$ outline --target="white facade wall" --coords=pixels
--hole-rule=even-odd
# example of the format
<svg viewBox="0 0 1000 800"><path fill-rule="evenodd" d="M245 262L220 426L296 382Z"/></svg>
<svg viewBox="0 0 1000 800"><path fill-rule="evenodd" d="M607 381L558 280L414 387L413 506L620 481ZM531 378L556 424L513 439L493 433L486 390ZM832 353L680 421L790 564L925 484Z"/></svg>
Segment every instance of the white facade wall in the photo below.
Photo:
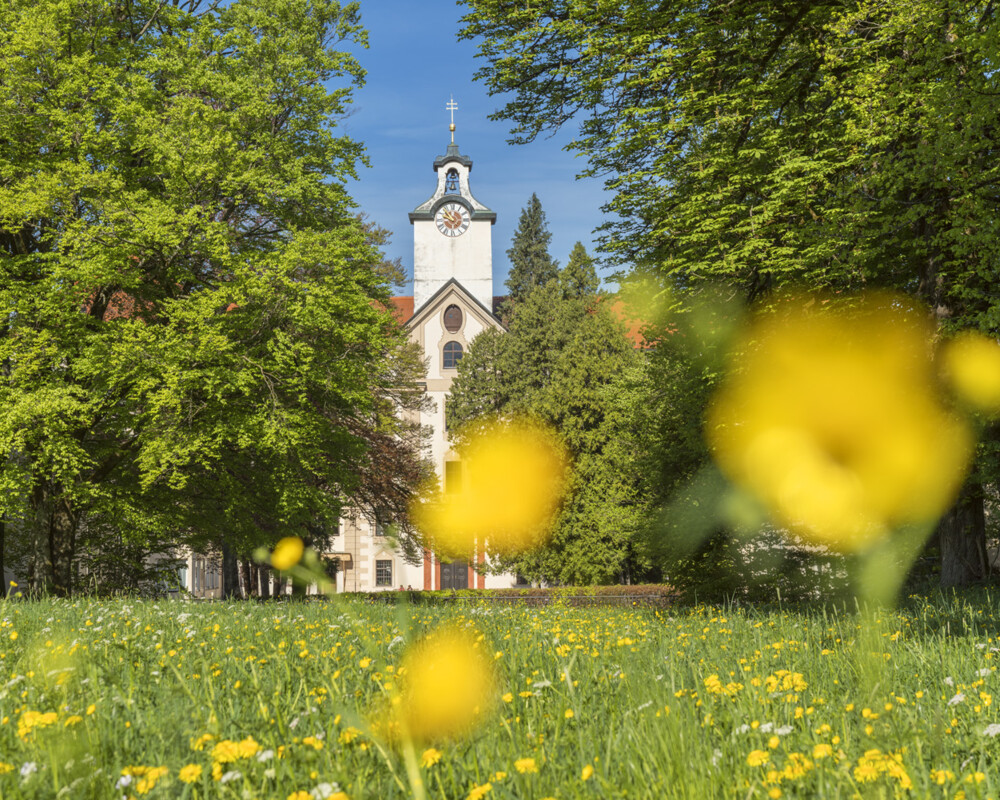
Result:
<svg viewBox="0 0 1000 800"><path fill-rule="evenodd" d="M451 279L456 279L486 308L491 308L493 288L491 258L492 253L491 222L487 220L473 220L465 233L456 237L446 237L441 234L432 220L414 222L414 309L418 310L444 285Z"/></svg>

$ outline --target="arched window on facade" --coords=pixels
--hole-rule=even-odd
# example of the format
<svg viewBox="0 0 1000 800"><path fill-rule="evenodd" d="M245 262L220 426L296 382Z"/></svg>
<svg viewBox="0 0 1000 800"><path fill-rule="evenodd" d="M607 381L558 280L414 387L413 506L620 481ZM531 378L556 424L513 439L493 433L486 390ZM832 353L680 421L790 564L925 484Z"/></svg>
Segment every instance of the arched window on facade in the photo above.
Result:
<svg viewBox="0 0 1000 800"><path fill-rule="evenodd" d="M445 189L446 193L459 193L459 175L456 169L450 169L446 175L446 185Z"/></svg>
<svg viewBox="0 0 1000 800"><path fill-rule="evenodd" d="M446 369L452 369L457 368L457 364L461 359L463 355L463 348L459 342L452 341L444 344L443 355L443 367Z"/></svg>
<svg viewBox="0 0 1000 800"><path fill-rule="evenodd" d="M444 325L446 330L451 333L457 333L462 326L463 318L461 309L456 305L452 304L447 307L444 313L443 318Z"/></svg>

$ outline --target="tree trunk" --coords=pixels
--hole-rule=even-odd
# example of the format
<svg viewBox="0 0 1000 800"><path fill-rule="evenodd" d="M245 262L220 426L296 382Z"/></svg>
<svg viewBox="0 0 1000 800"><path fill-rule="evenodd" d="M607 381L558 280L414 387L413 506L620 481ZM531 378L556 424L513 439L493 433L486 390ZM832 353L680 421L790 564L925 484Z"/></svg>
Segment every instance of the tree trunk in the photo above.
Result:
<svg viewBox="0 0 1000 800"><path fill-rule="evenodd" d="M249 559L240 559L241 587L243 599L248 599L252 596L251 581L251 567Z"/></svg>
<svg viewBox="0 0 1000 800"><path fill-rule="evenodd" d="M259 596L263 599L269 599L271 595L270 578L270 571L266 565L260 564L258 570Z"/></svg>
<svg viewBox="0 0 1000 800"><path fill-rule="evenodd" d="M970 480L964 487L955 503L939 523L938 530L941 554L941 588L960 587L985 579L987 574L984 501L982 486Z"/></svg>
<svg viewBox="0 0 1000 800"><path fill-rule="evenodd" d="M222 547L222 595L223 599L230 599L239 597L239 573L237 559L235 554L227 543L224 543Z"/></svg>
<svg viewBox="0 0 1000 800"><path fill-rule="evenodd" d="M72 508L70 501L63 497L59 497L57 491L50 489L42 491L42 520L46 527L46 554L45 575L46 589L55 596L66 597L71 595L73 587L73 567L78 519Z"/></svg>

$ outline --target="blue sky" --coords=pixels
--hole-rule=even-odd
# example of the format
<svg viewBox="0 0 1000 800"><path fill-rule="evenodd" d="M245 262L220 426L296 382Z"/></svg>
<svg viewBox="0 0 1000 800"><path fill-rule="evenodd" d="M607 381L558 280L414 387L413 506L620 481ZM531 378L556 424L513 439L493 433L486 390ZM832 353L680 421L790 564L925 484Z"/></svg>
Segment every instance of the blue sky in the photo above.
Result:
<svg viewBox="0 0 1000 800"><path fill-rule="evenodd" d="M369 32L369 48L356 53L367 73L366 86L356 93L353 113L342 123L347 133L365 144L372 168L361 170L360 181L349 186L351 193L370 218L394 233L386 254L400 259L412 277L412 230L406 214L429 197L434 189L433 159L444 152L449 140L449 115L445 107L452 95L459 108L455 115L457 145L474 162L470 184L475 197L498 214L493 231L494 292L501 295L510 264L506 256L520 213L533 192L539 194L552 236L550 254L563 265L575 241L581 241L593 255L593 231L602 221L600 208L607 197L599 180L576 181L575 177L586 165L563 148L573 132L521 146L507 145L508 125L486 119L501 103L501 98L489 98L483 84L472 79L482 60L475 58L476 43L456 40L463 8L451 0L362 0L362 19ZM412 292L410 283L399 294Z"/></svg>

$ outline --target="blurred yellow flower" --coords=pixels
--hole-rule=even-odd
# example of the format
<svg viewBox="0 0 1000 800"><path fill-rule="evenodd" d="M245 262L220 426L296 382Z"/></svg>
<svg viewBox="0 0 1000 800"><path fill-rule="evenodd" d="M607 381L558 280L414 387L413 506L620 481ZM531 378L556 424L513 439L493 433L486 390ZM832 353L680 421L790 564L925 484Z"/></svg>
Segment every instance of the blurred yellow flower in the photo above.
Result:
<svg viewBox="0 0 1000 800"><path fill-rule="evenodd" d="M419 528L428 534L438 552L446 556L464 557L488 541L492 550L505 554L514 554L537 547L547 539L553 518L560 505L565 490L568 459L566 452L553 433L542 427L522 421L492 424L473 434L462 451L465 479L459 487L447 487L446 493L436 501L417 500L410 509Z"/></svg>
<svg viewBox="0 0 1000 800"><path fill-rule="evenodd" d="M283 538L278 542L273 551L271 557L271 566L278 570L287 570L298 563L301 559L304 551L304 544L302 539L296 536L292 536Z"/></svg>
<svg viewBox="0 0 1000 800"><path fill-rule="evenodd" d="M421 757L421 766L428 768L433 766L440 762L442 755L441 751L434 748L428 748L423 753Z"/></svg>
<svg viewBox="0 0 1000 800"><path fill-rule="evenodd" d="M417 741L429 741L453 738L468 733L490 710L495 701L496 685L491 659L478 639L478 635L466 629L443 627L431 633L408 648L402 659L400 674L400 695L393 700L392 711L393 721L403 735Z"/></svg>
<svg viewBox="0 0 1000 800"><path fill-rule="evenodd" d="M521 774L532 773L537 773L538 771L536 760L529 757L516 760L514 765L517 772Z"/></svg>
<svg viewBox="0 0 1000 800"><path fill-rule="evenodd" d="M581 774L581 781L587 781L592 777L594 773L594 769L592 765L588 764L583 767Z"/></svg>
<svg viewBox="0 0 1000 800"><path fill-rule="evenodd" d="M489 782L485 784L474 786L467 796L466 800L479 800L492 790L492 786Z"/></svg>
<svg viewBox="0 0 1000 800"><path fill-rule="evenodd" d="M731 373L714 398L707 415L707 435L720 468L732 481L756 495L779 523L812 542L848 552L862 550L887 536L893 528L909 523L933 521L947 509L961 484L973 449L969 427L944 408L936 392L930 349L931 329L928 315L902 297L875 293L858 300L853 306L808 307L801 301L787 298L784 310L757 317L734 352Z"/></svg>
<svg viewBox="0 0 1000 800"><path fill-rule="evenodd" d="M180 769L178 776L181 781L185 783L192 783L200 779L203 771L201 765L195 764L188 764Z"/></svg>
<svg viewBox="0 0 1000 800"><path fill-rule="evenodd" d="M312 796L306 791L302 790L298 790L288 795L287 800L313 800Z"/></svg>
<svg viewBox="0 0 1000 800"><path fill-rule="evenodd" d="M944 371L956 394L964 401L979 411L989 414L1000 414L1000 344L996 340L975 332L967 331L957 336L946 344L943 351Z"/></svg>

